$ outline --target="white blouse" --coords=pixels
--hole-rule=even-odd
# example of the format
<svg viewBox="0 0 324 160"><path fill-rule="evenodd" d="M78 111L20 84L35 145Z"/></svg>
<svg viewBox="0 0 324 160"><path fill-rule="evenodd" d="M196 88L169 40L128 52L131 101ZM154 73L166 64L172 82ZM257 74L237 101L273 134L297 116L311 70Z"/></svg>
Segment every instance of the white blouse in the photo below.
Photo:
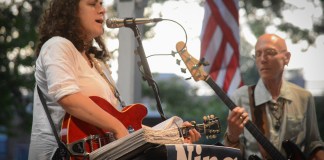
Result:
<svg viewBox="0 0 324 160"><path fill-rule="evenodd" d="M94 67L90 67L79 51L74 46L70 41L62 37L53 37L46 42L42 47L39 56L36 61L36 66L35 75L36 83L40 88L46 99L48 107L58 133L60 133L62 120L65 114L65 110L56 102L64 96L75 93L80 92L84 95L89 96L98 96L106 100L116 107L118 102L106 81L101 76ZM33 122L32 126L31 139L29 154L29 159L37 160L38 159L50 159L56 148L57 144L46 114L40 101L39 96L35 86L34 95Z"/></svg>

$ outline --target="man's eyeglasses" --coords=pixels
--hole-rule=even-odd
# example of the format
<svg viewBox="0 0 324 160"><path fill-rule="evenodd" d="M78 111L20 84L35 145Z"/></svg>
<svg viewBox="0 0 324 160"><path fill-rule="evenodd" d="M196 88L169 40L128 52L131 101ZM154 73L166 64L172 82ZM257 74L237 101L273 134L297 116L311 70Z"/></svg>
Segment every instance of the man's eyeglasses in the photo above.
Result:
<svg viewBox="0 0 324 160"><path fill-rule="evenodd" d="M253 59L254 58L256 59L261 57L262 56L268 57L267 58L276 56L278 53L278 51L274 49L270 48L266 48L268 49L260 50L255 52L255 55L253 55ZM284 52L285 50L281 51L279 52Z"/></svg>

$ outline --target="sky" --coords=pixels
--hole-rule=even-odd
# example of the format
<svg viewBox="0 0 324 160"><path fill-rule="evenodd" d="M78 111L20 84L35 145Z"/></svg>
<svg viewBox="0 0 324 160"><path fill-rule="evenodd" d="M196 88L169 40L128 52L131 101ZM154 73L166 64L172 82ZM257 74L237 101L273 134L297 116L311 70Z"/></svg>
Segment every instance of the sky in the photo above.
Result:
<svg viewBox="0 0 324 160"><path fill-rule="evenodd" d="M188 52L195 58L199 59L200 51L200 36L202 24L202 20L204 15L204 8L199 5L196 0L176 1L169 0L162 4L158 3L154 4L153 5L151 10L146 10L144 14L149 11L153 11L150 18L158 18L161 14L163 19L171 19L181 24L186 30L188 38L188 45L187 43ZM292 55L290 62L287 69L302 69L304 75L304 79L308 81L320 81L324 83L324 74L320 73L324 65L323 61L324 59L324 35L318 36L314 45L309 47L306 41L301 41L297 44L293 44L286 33L280 31L274 26L268 26L266 31L270 33L276 33L286 39L287 46ZM143 44L146 55L149 56L155 54L170 54L172 50L175 50L175 46L178 41L185 41L185 34L181 27L177 24L169 21L160 21L154 28L154 37L147 40L143 40ZM312 3L305 0L296 1L292 0L285 0L287 4L293 5L295 9L285 10L282 12L284 20L298 26L302 29L311 29L313 21L322 16L323 11L321 9L319 0L315 0L315 4ZM165 73L173 73L185 78L190 77L190 73L184 74L180 71L180 68L185 68L183 62L180 66L176 64L176 58L180 59L179 57L165 56L154 56L147 59L152 72ZM246 24L246 20L244 17L244 12L240 9L240 18L241 36L247 37L248 42L253 46L255 45L256 39ZM266 16L262 10L258 10L258 16ZM280 23L281 19L273 19L274 23ZM302 52L302 50L308 48L306 52ZM107 0L108 4L113 0ZM114 42L113 43L118 44L118 42Z"/></svg>

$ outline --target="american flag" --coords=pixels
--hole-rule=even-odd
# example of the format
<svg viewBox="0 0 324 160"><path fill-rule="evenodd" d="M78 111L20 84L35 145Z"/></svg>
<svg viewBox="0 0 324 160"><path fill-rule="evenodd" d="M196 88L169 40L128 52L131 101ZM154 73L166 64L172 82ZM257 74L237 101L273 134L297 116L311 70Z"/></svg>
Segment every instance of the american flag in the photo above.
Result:
<svg viewBox="0 0 324 160"><path fill-rule="evenodd" d="M239 40L240 42L239 34L238 11L238 0L206 0L205 7L205 13L203 21L201 37L201 58L203 58L211 64L205 67L206 71L211 77L227 94L231 94L237 88L242 85L242 80L239 68Z"/></svg>

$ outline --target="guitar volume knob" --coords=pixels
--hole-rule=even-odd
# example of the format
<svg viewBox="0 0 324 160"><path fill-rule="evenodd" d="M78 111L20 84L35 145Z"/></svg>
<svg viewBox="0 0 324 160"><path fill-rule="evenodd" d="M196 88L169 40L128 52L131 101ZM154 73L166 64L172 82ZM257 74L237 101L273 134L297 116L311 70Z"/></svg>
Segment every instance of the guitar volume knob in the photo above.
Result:
<svg viewBox="0 0 324 160"><path fill-rule="evenodd" d="M131 126L132 125L128 126L128 132L131 133L132 133L136 130Z"/></svg>

